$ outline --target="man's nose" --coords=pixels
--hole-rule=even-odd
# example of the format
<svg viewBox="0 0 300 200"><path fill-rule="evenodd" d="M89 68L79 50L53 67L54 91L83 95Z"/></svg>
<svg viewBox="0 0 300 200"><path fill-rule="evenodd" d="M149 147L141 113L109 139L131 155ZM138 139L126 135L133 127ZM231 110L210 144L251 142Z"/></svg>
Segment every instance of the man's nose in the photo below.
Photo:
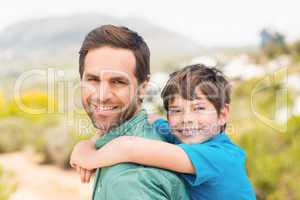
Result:
<svg viewBox="0 0 300 200"><path fill-rule="evenodd" d="M111 99L113 95L112 94L112 89L108 83L103 81L103 82L100 83L100 87L98 87L97 96L97 100L101 103L105 102Z"/></svg>

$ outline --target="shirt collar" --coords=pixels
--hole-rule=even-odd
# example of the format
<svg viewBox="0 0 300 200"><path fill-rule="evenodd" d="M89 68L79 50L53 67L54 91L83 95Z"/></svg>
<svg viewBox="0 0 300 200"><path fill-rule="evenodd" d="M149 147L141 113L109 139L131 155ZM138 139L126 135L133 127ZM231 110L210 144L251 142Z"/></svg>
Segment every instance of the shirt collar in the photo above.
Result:
<svg viewBox="0 0 300 200"><path fill-rule="evenodd" d="M123 135L130 135L130 134L129 130L141 123L143 120L147 119L147 114L145 110L143 108L141 111L131 118L123 123L119 126L113 129L106 133L100 138L96 141L96 148L98 149L100 148L107 143L116 138Z"/></svg>
<svg viewBox="0 0 300 200"><path fill-rule="evenodd" d="M216 142L220 143L225 142L231 142L230 138L228 137L225 131L223 131L219 133L214 136L205 142L203 143L210 142Z"/></svg>

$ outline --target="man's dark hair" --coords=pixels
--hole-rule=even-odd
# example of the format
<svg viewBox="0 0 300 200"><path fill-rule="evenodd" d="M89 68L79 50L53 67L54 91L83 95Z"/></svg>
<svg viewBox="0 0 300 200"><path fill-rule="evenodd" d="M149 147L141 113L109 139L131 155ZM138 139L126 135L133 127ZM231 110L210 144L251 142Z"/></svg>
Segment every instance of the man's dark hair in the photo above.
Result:
<svg viewBox="0 0 300 200"><path fill-rule="evenodd" d="M96 28L86 35L79 52L79 68L80 78L82 78L84 70L84 64L85 58L89 51L96 48L107 46L114 48L120 48L127 49L132 51L135 57L136 62L135 71L135 75L139 83L143 83L144 81L149 79L150 71L150 52L148 47L143 38L135 32L131 30L126 27L110 25L103 25L103 26Z"/></svg>
<svg viewBox="0 0 300 200"><path fill-rule="evenodd" d="M175 95L179 95L183 98L187 100L192 100L196 98L196 89L200 89L200 90L205 96L214 106L218 114L220 114L220 111L224 108L225 104L229 104L230 102L231 88L229 83L222 72L215 68L211 68L206 66L202 64L193 64L186 67L171 74L167 83L162 91L161 96L163 100L164 107L168 112L169 103L174 99Z"/></svg>

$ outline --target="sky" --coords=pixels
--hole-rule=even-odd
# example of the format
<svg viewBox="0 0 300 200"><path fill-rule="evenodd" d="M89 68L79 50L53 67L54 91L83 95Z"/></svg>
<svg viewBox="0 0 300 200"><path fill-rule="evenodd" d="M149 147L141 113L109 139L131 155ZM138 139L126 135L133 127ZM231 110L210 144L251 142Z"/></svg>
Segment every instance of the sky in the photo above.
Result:
<svg viewBox="0 0 300 200"><path fill-rule="evenodd" d="M137 0L125 0L121 1L111 0L107 1L99 0L70 1L56 0L28 0L24 1L16 0L0 0L0 31L9 25L20 21L37 18L46 17L59 17L71 15L78 13L100 13L122 18L123 17L140 17L146 19L152 23L173 31L177 32L197 42L198 44L206 46L235 46L256 45L259 41L259 31L265 27L271 27L283 33L289 42L300 38L300 0L250 0L246 1L242 0L211 0L207 1L199 0L194 1L190 0L181 1L169 0L160 1L156 0L147 1Z"/></svg>

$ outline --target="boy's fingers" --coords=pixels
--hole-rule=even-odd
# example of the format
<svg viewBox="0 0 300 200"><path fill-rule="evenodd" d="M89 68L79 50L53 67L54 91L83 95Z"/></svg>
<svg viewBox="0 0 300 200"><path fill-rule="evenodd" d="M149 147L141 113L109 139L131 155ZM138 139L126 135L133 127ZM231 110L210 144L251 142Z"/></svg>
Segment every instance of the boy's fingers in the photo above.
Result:
<svg viewBox="0 0 300 200"><path fill-rule="evenodd" d="M70 162L70 166L73 168L76 168L76 164Z"/></svg>
<svg viewBox="0 0 300 200"><path fill-rule="evenodd" d="M85 183L85 173L86 173L85 169L81 168L80 169L81 183Z"/></svg>
<svg viewBox="0 0 300 200"><path fill-rule="evenodd" d="M80 174L81 173L80 166L76 165L76 172Z"/></svg>
<svg viewBox="0 0 300 200"><path fill-rule="evenodd" d="M84 183L88 183L90 180L91 175L92 175L91 171L83 168L81 168L81 182Z"/></svg>
<svg viewBox="0 0 300 200"><path fill-rule="evenodd" d="M84 172L84 183L87 183L87 180L88 170L85 169Z"/></svg>
<svg viewBox="0 0 300 200"><path fill-rule="evenodd" d="M91 178L95 172L95 170L90 170L88 174L87 181L87 183L89 183Z"/></svg>
<svg viewBox="0 0 300 200"><path fill-rule="evenodd" d="M86 172L85 181L87 183L89 183L91 179L92 173L93 172L89 170Z"/></svg>
<svg viewBox="0 0 300 200"><path fill-rule="evenodd" d="M89 183L92 176L95 171L96 170L89 170L79 167L81 166L76 166L76 170L80 175L81 183Z"/></svg>

